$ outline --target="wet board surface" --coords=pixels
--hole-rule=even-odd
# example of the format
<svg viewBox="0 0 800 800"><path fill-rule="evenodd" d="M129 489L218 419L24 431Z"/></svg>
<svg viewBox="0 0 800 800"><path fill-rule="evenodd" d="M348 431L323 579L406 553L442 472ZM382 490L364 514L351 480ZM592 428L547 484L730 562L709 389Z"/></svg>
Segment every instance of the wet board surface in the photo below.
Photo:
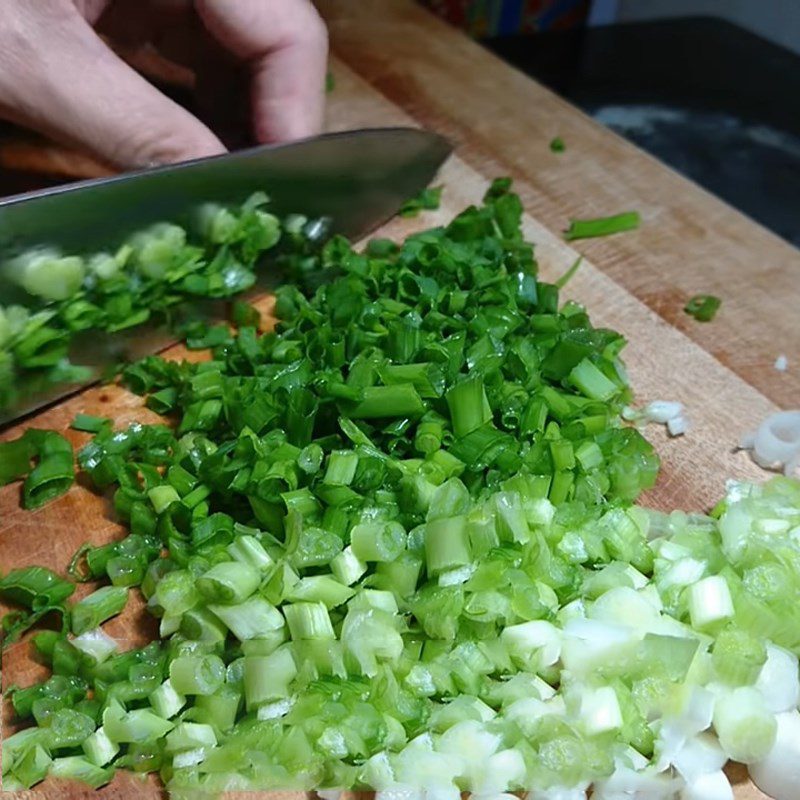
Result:
<svg viewBox="0 0 800 800"><path fill-rule="evenodd" d="M553 280L583 254L586 259L564 294L588 306L595 324L617 328L630 340L624 354L638 405L654 399L682 400L693 425L687 436L670 440L652 425L647 434L658 450L663 464L658 484L641 501L659 509L705 510L720 498L727 478L762 480L767 476L735 448L740 435L774 410L800 406L800 252L601 126L410 2L385 0L344 3L325 0L319 4L329 22L335 89L330 93L327 125L330 130L399 124L424 126L448 136L457 147L437 181L445 186L440 210L387 224L378 235L396 237L445 221L481 196L491 178L510 174L526 208L525 233L534 243L542 277ZM78 482L65 497L32 513L19 508L19 485L0 488L0 564L3 569L40 564L61 572L82 543L101 544L123 536L109 501ZM139 398L116 386L97 386L25 421L25 425L60 430L78 447L89 436L66 429L77 412L113 417L117 425L156 419ZM23 797L155 798L163 794L156 780L121 774L99 792L48 780ZM631 233L567 244L561 235L570 218L606 215L633 209L642 213L642 228ZM141 644L156 633L140 602L130 602L124 614L105 625L123 647ZM3 686L30 683L45 676L24 642L11 647L3 659ZM724 306L713 323L699 324L681 310L687 299L698 291L721 296ZM764 798L749 782L743 768L731 766L737 800ZM564 138L566 153L551 153L548 144L555 135ZM789 357L789 370L780 374L772 365L781 352ZM3 705L4 736L13 730L9 703ZM272 302L267 296L257 303L267 324ZM301 798L303 793L264 793L273 798ZM0 433L2 439L19 436L24 425ZM182 347L166 352L172 359L188 356ZM76 597L92 587L81 586Z"/></svg>

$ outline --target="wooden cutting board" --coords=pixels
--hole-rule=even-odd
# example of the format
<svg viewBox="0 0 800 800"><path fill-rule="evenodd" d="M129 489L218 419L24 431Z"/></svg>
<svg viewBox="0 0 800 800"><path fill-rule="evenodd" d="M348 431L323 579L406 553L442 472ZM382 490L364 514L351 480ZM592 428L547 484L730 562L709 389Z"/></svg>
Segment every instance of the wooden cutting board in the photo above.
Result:
<svg viewBox="0 0 800 800"><path fill-rule="evenodd" d="M777 408L800 407L800 252L595 122L413 4L404 0L321 1L320 6L330 26L335 89L329 97L327 128L331 130L398 124L424 126L448 136L458 148L438 179L445 187L441 209L414 220L394 220L379 235L396 237L444 221L481 196L491 177L511 175L527 209L526 234L536 245L542 277L554 280L582 253L587 257L565 294L589 306L594 322L621 330L631 342L624 353L638 402L670 398L685 403L693 427L684 437L670 440L654 427L649 433L664 462L658 484L642 501L658 509L706 510L722 495L727 478L762 480L767 476L735 447L740 436ZM0 489L0 565L3 569L40 563L61 572L78 546L105 542L122 535L109 501L79 484L59 500L33 513L20 510L18 486ZM115 386L92 388L24 423L64 431L77 447L89 437L66 429L77 411L112 416L118 425L155 419L138 398ZM560 234L570 218L603 215L636 208L644 218L640 231L567 245ZM29 795L33 797L159 797L157 782L120 775L98 794L48 780ZM136 646L155 632L140 603L133 604L106 629L125 646ZM45 673L21 643L12 647L3 660L3 686L39 680ZM713 323L703 325L682 313L684 302L698 291L722 296L722 310ZM43 154L25 151L28 164L52 163L53 153L75 174L93 168L61 151ZM737 800L764 798L747 780L745 769L733 766ZM556 134L566 141L566 153L552 154L548 144ZM789 356L789 371L779 374L772 365L780 352ZM8 703L3 708L6 736L13 728ZM260 305L267 322L272 301L265 297ZM23 425L0 434L3 439L20 435ZM188 354L176 346L167 355L180 359Z"/></svg>

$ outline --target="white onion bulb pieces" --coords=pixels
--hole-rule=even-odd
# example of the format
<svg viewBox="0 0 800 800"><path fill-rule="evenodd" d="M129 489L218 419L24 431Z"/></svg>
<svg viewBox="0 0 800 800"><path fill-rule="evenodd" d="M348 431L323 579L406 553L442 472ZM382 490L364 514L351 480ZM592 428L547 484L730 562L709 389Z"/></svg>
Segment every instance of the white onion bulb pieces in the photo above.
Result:
<svg viewBox="0 0 800 800"><path fill-rule="evenodd" d="M677 401L656 400L649 403L641 409L637 410L627 407L623 411L622 415L624 419L635 422L639 427L652 423L665 425L670 438L680 436L689 431L690 423L685 411L683 404Z"/></svg>
<svg viewBox="0 0 800 800"><path fill-rule="evenodd" d="M778 412L767 417L760 425L756 431L743 436L739 444L740 448L750 450L752 459L761 467L767 469L783 469L786 475L791 475L800 465L800 410Z"/></svg>

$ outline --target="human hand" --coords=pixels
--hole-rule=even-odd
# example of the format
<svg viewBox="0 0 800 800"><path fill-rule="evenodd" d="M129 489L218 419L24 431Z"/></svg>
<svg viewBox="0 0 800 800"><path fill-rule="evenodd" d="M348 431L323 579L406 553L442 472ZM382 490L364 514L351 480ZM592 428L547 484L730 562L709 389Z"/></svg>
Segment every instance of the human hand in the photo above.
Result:
<svg viewBox="0 0 800 800"><path fill-rule="evenodd" d="M4 0L0 30L0 117L82 148L119 167L134 168L224 153L223 143L207 126L163 94L113 52L99 34L133 44L147 42L172 61L185 65L200 75L229 72L233 61L249 82L253 135L258 142L278 142L315 134L321 128L327 55L327 31L309 0L53 0Z"/></svg>

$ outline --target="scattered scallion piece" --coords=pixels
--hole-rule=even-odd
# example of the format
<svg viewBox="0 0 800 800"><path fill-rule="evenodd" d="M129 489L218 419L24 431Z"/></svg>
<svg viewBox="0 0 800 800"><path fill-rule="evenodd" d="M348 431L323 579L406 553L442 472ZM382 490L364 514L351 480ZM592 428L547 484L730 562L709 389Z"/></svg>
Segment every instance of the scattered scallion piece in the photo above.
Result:
<svg viewBox="0 0 800 800"><path fill-rule="evenodd" d="M556 280L554 285L559 289L561 289L568 283L578 270L583 261L583 256L579 256L564 274Z"/></svg>
<svg viewBox="0 0 800 800"><path fill-rule="evenodd" d="M98 627L101 623L120 613L127 603L128 591L126 587L116 586L102 587L78 602L71 610L72 630L77 636Z"/></svg>
<svg viewBox="0 0 800 800"><path fill-rule="evenodd" d="M97 433L106 426L111 425L111 419L80 413L75 416L70 426L74 430L90 433Z"/></svg>
<svg viewBox="0 0 800 800"><path fill-rule="evenodd" d="M721 299L713 295L701 294L693 296L684 307L684 311L698 321L703 322L708 322L714 319L721 305Z"/></svg>
<svg viewBox="0 0 800 800"><path fill-rule="evenodd" d="M253 306L243 301L235 300L232 306L231 319L234 324L238 327L258 327L261 319L260 312Z"/></svg>
<svg viewBox="0 0 800 800"><path fill-rule="evenodd" d="M31 469L31 461L35 451L32 439L27 433L21 437L15 440L0 443L0 485L5 485L25 477Z"/></svg>
<svg viewBox="0 0 800 800"><path fill-rule="evenodd" d="M28 429L22 437L8 442L0 443L0 486L23 478L23 506L29 509L37 508L67 492L74 481L73 449L68 440L55 431ZM32 459L36 461L35 465L31 466Z"/></svg>
<svg viewBox="0 0 800 800"><path fill-rule="evenodd" d="M566 150L566 146L562 138L557 136L552 139L550 143L550 150L555 153L561 153Z"/></svg>
<svg viewBox="0 0 800 800"><path fill-rule="evenodd" d="M398 213L401 217L417 217L421 211L428 210L435 210L439 208L443 187L432 187L423 189L416 197L405 200Z"/></svg>
<svg viewBox="0 0 800 800"><path fill-rule="evenodd" d="M7 600L34 610L43 606L52 606L62 602L74 592L74 585L44 567L35 566L12 570L0 580L0 594Z"/></svg>
<svg viewBox="0 0 800 800"><path fill-rule="evenodd" d="M622 213L612 216L593 219L580 220L576 219L571 220L569 228L564 232L564 238L568 241L605 236L636 229L640 226L640 213L631 211Z"/></svg>

